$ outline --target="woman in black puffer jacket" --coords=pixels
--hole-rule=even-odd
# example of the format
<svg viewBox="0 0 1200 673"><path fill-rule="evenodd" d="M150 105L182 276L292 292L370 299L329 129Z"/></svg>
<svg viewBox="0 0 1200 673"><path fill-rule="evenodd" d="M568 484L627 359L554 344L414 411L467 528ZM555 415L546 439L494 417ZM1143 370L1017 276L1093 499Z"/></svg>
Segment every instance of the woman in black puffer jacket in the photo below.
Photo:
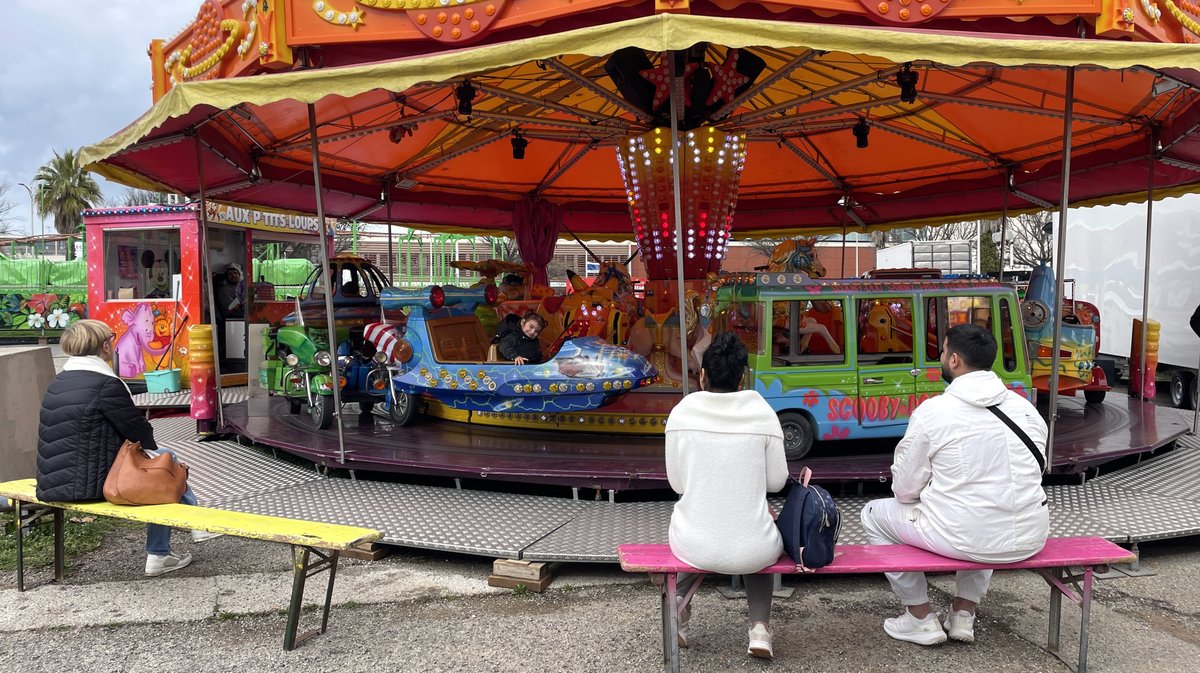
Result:
<svg viewBox="0 0 1200 673"><path fill-rule="evenodd" d="M40 500L70 502L102 499L104 482L118 450L125 440L139 441L145 451L160 451L153 435L153 429L133 403L129 389L110 367L116 336L105 323L95 320L81 320L66 327L60 340L61 349L70 357L47 390L41 407L37 459L37 495ZM170 527L148 524L146 575L155 576L185 567L191 560L190 554L174 554L170 546ZM180 502L195 505L196 501L189 488ZM194 532L194 540L212 537L202 532Z"/></svg>

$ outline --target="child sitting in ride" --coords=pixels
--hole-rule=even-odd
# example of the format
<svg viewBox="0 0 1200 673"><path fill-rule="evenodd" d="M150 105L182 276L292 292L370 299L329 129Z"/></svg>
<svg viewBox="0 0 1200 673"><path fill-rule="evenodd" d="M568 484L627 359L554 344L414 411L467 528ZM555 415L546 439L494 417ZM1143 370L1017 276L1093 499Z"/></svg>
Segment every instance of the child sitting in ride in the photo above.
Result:
<svg viewBox="0 0 1200 673"><path fill-rule="evenodd" d="M502 321L497 334L498 342L498 351L503 358L511 360L518 365L529 363L537 364L542 362L542 358L539 335L546 325L545 319L534 311L527 311L524 315L510 314Z"/></svg>

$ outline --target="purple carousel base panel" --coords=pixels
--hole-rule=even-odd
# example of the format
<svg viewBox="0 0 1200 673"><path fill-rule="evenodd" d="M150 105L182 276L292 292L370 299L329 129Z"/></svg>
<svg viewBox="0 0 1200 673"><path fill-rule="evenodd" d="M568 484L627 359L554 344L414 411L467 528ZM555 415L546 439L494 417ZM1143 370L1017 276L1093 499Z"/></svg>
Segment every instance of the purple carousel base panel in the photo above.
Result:
<svg viewBox="0 0 1200 673"><path fill-rule="evenodd" d="M259 443L287 451L325 466L345 469L508 481L618 490L667 488L662 437L550 432L498 428L420 417L407 427L396 427L386 416L354 413L355 405L347 405L344 422L345 462L340 461L336 429L316 431L307 415L291 415L283 398L254 398L225 407L226 428ZM1103 405L1084 405L1082 400L1060 399L1053 459L1054 473L1074 474L1119 457L1159 449L1187 432L1191 425L1181 412L1112 393ZM791 463L794 473L807 464L820 481L888 481L895 440L869 442L819 443L807 459Z"/></svg>

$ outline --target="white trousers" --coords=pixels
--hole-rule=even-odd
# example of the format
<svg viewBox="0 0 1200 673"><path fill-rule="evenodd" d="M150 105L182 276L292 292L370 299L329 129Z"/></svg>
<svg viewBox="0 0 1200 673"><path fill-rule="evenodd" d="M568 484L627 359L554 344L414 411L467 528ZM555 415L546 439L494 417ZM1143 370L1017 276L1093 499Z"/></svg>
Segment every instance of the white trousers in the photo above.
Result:
<svg viewBox="0 0 1200 673"><path fill-rule="evenodd" d="M1023 556L1009 559L1000 557L992 558L971 557L956 549L936 530L929 526L928 521L920 512L917 504L903 504L893 498L872 500L862 510L861 521L870 543L874 545L893 544L905 544L927 550L945 557L969 561L1002 563L1022 560ZM884 573L904 606L921 605L929 602L927 581L924 572L905 572L901 573ZM978 604L987 591L992 573L991 569L956 572L956 596Z"/></svg>

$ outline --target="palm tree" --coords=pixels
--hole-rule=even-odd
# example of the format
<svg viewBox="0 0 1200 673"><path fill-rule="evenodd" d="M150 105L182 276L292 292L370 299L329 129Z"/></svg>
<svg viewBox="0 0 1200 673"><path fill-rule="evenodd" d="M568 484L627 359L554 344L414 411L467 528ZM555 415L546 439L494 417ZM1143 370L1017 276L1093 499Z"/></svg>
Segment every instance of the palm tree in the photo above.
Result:
<svg viewBox="0 0 1200 673"><path fill-rule="evenodd" d="M61 234L79 234L82 224L81 214L83 210L93 207L102 202L102 195L98 184L82 167L74 150L67 149L61 156L56 150L53 158L39 169L34 179L36 190L35 201L41 215L53 215L55 229Z"/></svg>

